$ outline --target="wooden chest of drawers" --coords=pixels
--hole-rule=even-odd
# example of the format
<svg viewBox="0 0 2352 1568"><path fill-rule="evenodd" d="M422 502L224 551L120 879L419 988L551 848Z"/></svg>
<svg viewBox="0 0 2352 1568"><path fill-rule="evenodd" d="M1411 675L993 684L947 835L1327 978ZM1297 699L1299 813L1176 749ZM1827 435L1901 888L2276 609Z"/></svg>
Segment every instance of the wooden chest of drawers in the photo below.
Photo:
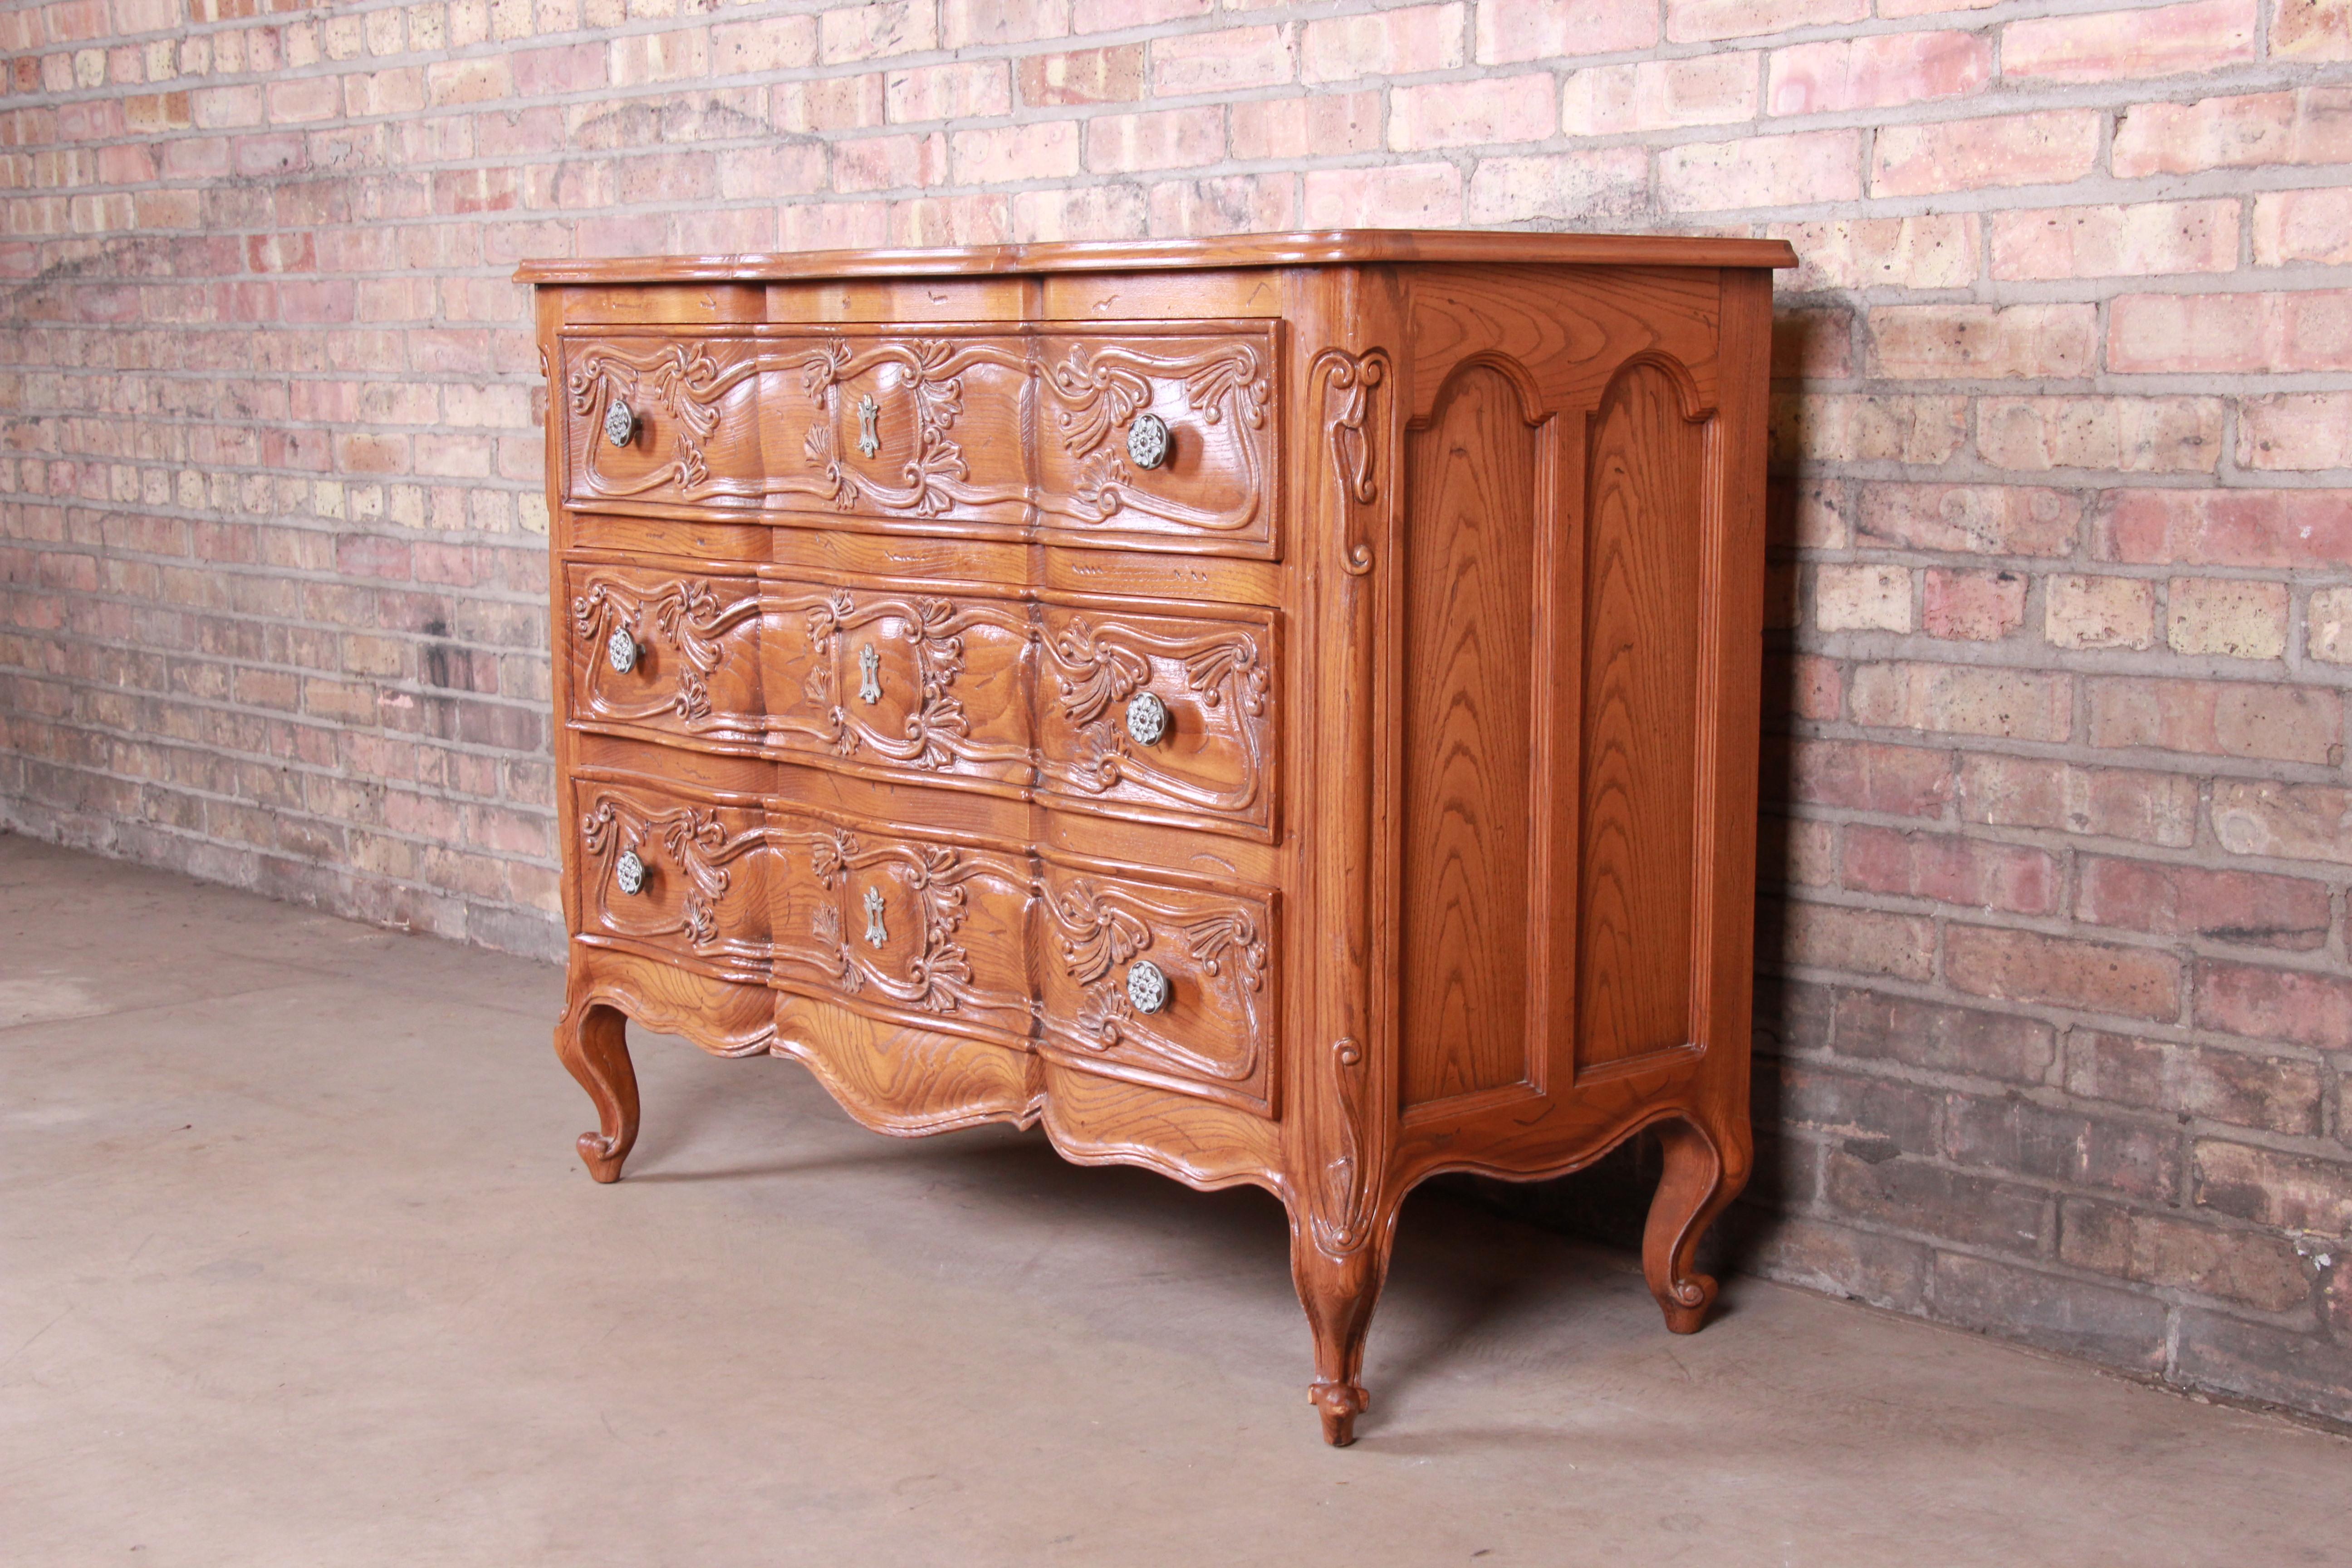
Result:
<svg viewBox="0 0 2352 1568"><path fill-rule="evenodd" d="M1648 1127L1665 1152L1644 1265L1672 1329L1696 1330L1715 1290L1690 1261L1702 1229L1744 1183L1769 268L1794 259L1779 242L1370 231L1228 240L530 265L545 374L569 997L556 1047L601 1116L580 1152L599 1181L616 1179L639 1120L624 1019L686 1036L715 1053L795 1056L866 1126L912 1135L999 1120L1036 1125L1073 1161L1138 1163L1201 1188L1255 1182L1286 1205L1326 1437L1351 1439L1363 1343L1404 1193L1441 1170L1531 1179L1575 1169Z"/></svg>

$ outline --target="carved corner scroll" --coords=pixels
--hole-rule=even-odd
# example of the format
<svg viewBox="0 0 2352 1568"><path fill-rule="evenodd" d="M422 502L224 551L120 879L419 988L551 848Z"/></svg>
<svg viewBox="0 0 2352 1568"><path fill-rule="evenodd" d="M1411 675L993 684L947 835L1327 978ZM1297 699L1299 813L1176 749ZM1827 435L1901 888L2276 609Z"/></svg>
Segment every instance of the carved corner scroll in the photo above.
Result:
<svg viewBox="0 0 2352 1568"><path fill-rule="evenodd" d="M728 640L755 627L761 610L756 593L746 591L730 603L707 581L685 578L646 585L599 575L587 581L570 605L572 627L580 647L595 656L616 630L640 644L651 640L678 656L679 665L665 691L656 687L633 701L604 682L601 670L592 671L588 694L593 717L642 721L667 711L689 733L758 733L757 715L713 710L709 683L725 661ZM755 678L756 653L738 648L747 677Z"/></svg>
<svg viewBox="0 0 2352 1568"><path fill-rule="evenodd" d="M1329 1152L1322 1174L1322 1190L1311 1208L1311 1229L1318 1249L1337 1259L1360 1249L1371 1233L1373 1207L1378 1196L1377 1181L1364 1151L1365 1079L1369 1069L1361 1046L1353 1038L1344 1037L1334 1042L1325 1058L1332 1135L1322 1145Z"/></svg>
<svg viewBox="0 0 2352 1568"><path fill-rule="evenodd" d="M599 470L600 442L591 439L582 454L582 470L590 489L601 499L622 500L668 488L688 492L707 489L740 493L743 485L722 477L715 483L704 447L719 425L719 402L737 385L758 372L758 359L749 355L724 364L701 343L672 342L637 355L608 344L591 344L572 358L565 384L569 410L598 431L615 403L646 400L668 417L672 459L631 480L619 480Z"/></svg>
<svg viewBox="0 0 2352 1568"><path fill-rule="evenodd" d="M1345 514L1378 500L1378 469L1372 442L1372 392L1387 384L1391 363L1386 351L1375 348L1360 355L1332 347L1317 354L1310 374L1323 385L1325 432ZM1343 563L1349 575L1364 575L1373 568L1373 552L1350 531Z"/></svg>
<svg viewBox="0 0 2352 1568"><path fill-rule="evenodd" d="M716 809L691 806L653 811L617 793L600 793L581 818L582 845L594 865L627 855L667 862L679 879L673 910L668 896L651 899L644 914L625 917L609 898L616 879L601 873L596 878L603 923L614 933L645 940L683 936L690 951L709 956L762 962L770 949L756 927L764 921L765 907L744 910L743 930L733 930L721 912L734 886L733 864L765 849L764 831L758 825L730 835Z"/></svg>

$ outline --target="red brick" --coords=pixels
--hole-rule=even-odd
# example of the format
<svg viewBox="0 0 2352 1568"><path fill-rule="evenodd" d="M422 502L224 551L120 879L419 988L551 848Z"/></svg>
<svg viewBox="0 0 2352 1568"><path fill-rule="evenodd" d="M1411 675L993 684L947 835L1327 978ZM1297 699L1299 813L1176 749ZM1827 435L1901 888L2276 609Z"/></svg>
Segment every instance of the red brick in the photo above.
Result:
<svg viewBox="0 0 2352 1568"><path fill-rule="evenodd" d="M2081 1200L2068 1200L2063 1206L2059 1256L2063 1262L2136 1281L2236 1301L2267 1311L2284 1310L2307 1302L2311 1288L2294 1245L2280 1237L2229 1229L2165 1215L2137 1214Z"/></svg>
<svg viewBox="0 0 2352 1568"><path fill-rule="evenodd" d="M2010 23L2000 32L2003 78L2035 78L2074 82L2105 82L2122 79L2209 71L2255 58L2256 8L2253 0L2189 0L2187 4L2079 16L2032 18Z"/></svg>
<svg viewBox="0 0 2352 1568"><path fill-rule="evenodd" d="M1861 195L1859 135L1853 131L1824 131L1780 136L1749 137L1726 142L1675 144L1658 154L1659 200L1669 210L1708 211L1760 206L1797 205L1856 200Z"/></svg>
<svg viewBox="0 0 2352 1568"><path fill-rule="evenodd" d="M1305 176L1304 219L1310 226L1442 226L1461 223L1465 198L1459 170L1448 163L1421 163L1372 168L1309 171Z"/></svg>
<svg viewBox="0 0 2352 1568"><path fill-rule="evenodd" d="M2333 84L2297 91L2206 99L2185 104L2156 102L2136 105L2118 118L2111 157L2113 173L2125 178L2275 163L2298 163L2344 162L2352 154L2352 87Z"/></svg>
<svg viewBox="0 0 2352 1568"><path fill-rule="evenodd" d="M1833 1047L1838 1056L1892 1061L1934 1072L2032 1084L2042 1082L2057 1057L2056 1033L2050 1025L2024 1016L1942 1005L1856 990L1840 991L1835 1005Z"/></svg>
<svg viewBox="0 0 2352 1568"><path fill-rule="evenodd" d="M1554 80L1548 73L1506 79L1393 87L1390 92L1389 147L1401 152L1469 144L1540 141L1551 135L1558 122Z"/></svg>
<svg viewBox="0 0 2352 1568"><path fill-rule="evenodd" d="M1874 144L1871 193L1875 197L1945 195L1954 191L2003 186L2069 184L2095 172L2102 120L2096 111L2070 110L2005 115L1949 122L1890 126L1878 131Z"/></svg>
<svg viewBox="0 0 2352 1568"><path fill-rule="evenodd" d="M2105 492L2094 517L2093 540L2097 558L2116 562L2279 568L2335 567L2352 563L2352 512L2336 493L2314 490L2140 490L2126 489Z"/></svg>
<svg viewBox="0 0 2352 1568"><path fill-rule="evenodd" d="M1791 901L1781 905L1758 931L1759 953L1779 963L1925 981L1931 975L1935 928L1927 920L1846 906Z"/></svg>
<svg viewBox="0 0 2352 1568"><path fill-rule="evenodd" d="M1300 79L1311 84L1452 68L1463 65L1464 5L1452 3L1314 20L1303 26L1299 49Z"/></svg>
<svg viewBox="0 0 2352 1568"><path fill-rule="evenodd" d="M1153 91L1159 97L1224 91L1276 85L1296 79L1298 65L1289 28L1260 26L1217 32L1174 35L1159 37L1151 46Z"/></svg>
<svg viewBox="0 0 2352 1568"><path fill-rule="evenodd" d="M1842 741L1811 741L1792 747L1788 773L1794 800L1869 811L1884 815L1916 818L1939 816L1953 797L1954 765L1951 752L1917 746Z"/></svg>
<svg viewBox="0 0 2352 1568"><path fill-rule="evenodd" d="M1202 165L1217 162L1224 155L1224 116L1219 109L1204 108L1161 110L1132 115L1101 115L1087 121L1087 166L1097 172L1123 172Z"/></svg>
<svg viewBox="0 0 2352 1568"><path fill-rule="evenodd" d="M1936 569L1927 572L1923 585L1923 627L1933 637L1959 640L1990 641L2004 637L2023 625L2027 578L2011 572L1973 572Z"/></svg>
<svg viewBox="0 0 2352 1568"><path fill-rule="evenodd" d="M2080 499L2065 491L2017 486L1917 485L1887 483L1866 485L1861 492L1855 531L1864 543L1915 550L1954 551L1990 555L2058 556L2073 552L2084 509Z"/></svg>
<svg viewBox="0 0 2352 1568"><path fill-rule="evenodd" d="M1757 68L1753 54L1718 53L1689 58L1584 68L1570 74L1561 98L1561 132L1571 137L1615 135L1664 128L1749 121L1756 114Z"/></svg>
<svg viewBox="0 0 2352 1568"><path fill-rule="evenodd" d="M2170 1042L2086 1030L2074 1030L2068 1036L2064 1085L2070 1093L2089 1099L2291 1134L2319 1132L2326 1077L2318 1063L2288 1057L2269 1056L2200 1043Z"/></svg>
<svg viewBox="0 0 2352 1568"><path fill-rule="evenodd" d="M2352 10L2340 0L2276 0L2270 29L2271 54L2275 58L2294 60L2352 60Z"/></svg>
<svg viewBox="0 0 2352 1568"><path fill-rule="evenodd" d="M2342 468L2352 452L2352 393L2279 393L2276 397L2251 397L2240 405L2237 416L2237 460L2242 468L2277 468L2281 470L2313 470L2316 468Z"/></svg>
<svg viewBox="0 0 2352 1568"><path fill-rule="evenodd" d="M2050 209L1993 215L1988 236L1992 272L1996 278L2029 279L2228 271L2236 268L2238 255L2238 204L2233 200Z"/></svg>
<svg viewBox="0 0 2352 1568"><path fill-rule="evenodd" d="M1896 33L1801 44L1773 52L1765 95L1768 112L1775 116L1850 111L1905 105L1972 94L1985 89L1992 74L1990 39L1980 34L1930 31Z"/></svg>
<svg viewBox="0 0 2352 1568"><path fill-rule="evenodd" d="M2148 747L2199 753L2332 764L2341 759L2343 699L2332 689L2291 687L2263 682L2221 682L2116 677L2087 679L2090 744L2101 747Z"/></svg>
<svg viewBox="0 0 2352 1568"><path fill-rule="evenodd" d="M1955 924L1946 931L1945 977L1953 989L1972 994L2148 1019L2171 1020L2179 1016L2182 976L2179 962L2167 952L2049 936L2034 932Z"/></svg>
<svg viewBox="0 0 2352 1568"><path fill-rule="evenodd" d="M2352 981L2336 974L2209 961L2200 964L2196 981L2195 1020L2199 1026L2246 1037L2278 1041L2331 1050L2352 1048Z"/></svg>
<svg viewBox="0 0 2352 1568"><path fill-rule="evenodd" d="M1082 104L1130 101L1142 97L1144 47L1139 43L1121 46L1024 57L1015 63L1015 75L1021 103L1033 107L1058 107Z"/></svg>
<svg viewBox="0 0 2352 1568"><path fill-rule="evenodd" d="M1658 7L1643 0L1594 0L1570 7L1554 0L1476 0L1475 48L1477 61L1486 64L1508 63L1550 58L1605 54L1647 47L1658 42Z"/></svg>
<svg viewBox="0 0 2352 1568"><path fill-rule="evenodd" d="M2003 307L1957 303L1875 307L1868 312L1873 369L1876 374L1905 380L2042 378L2079 378L2094 370L2096 348L2096 310L2090 304L2024 304Z"/></svg>
<svg viewBox="0 0 2352 1568"><path fill-rule="evenodd" d="M2197 1206L2237 1218L2302 1232L2335 1237L2352 1233L2352 1162L2313 1158L2217 1140L2198 1140L2193 1152L2193 1199Z"/></svg>
<svg viewBox="0 0 2352 1568"><path fill-rule="evenodd" d="M2071 733L2074 682L2068 675L2012 668L1905 662L1863 665L1848 680L1848 706L1854 722L1864 725L2052 742L2064 742Z"/></svg>
<svg viewBox="0 0 2352 1568"><path fill-rule="evenodd" d="M1305 97L1255 100L1231 105L1231 152L1234 158L1247 161L1290 159L1373 151L1381 145L1381 95L1377 92L1345 94L1324 92Z"/></svg>
<svg viewBox="0 0 2352 1568"><path fill-rule="evenodd" d="M2092 856L2079 859L2073 914L2077 921L2126 930L2296 951L2310 951L2325 945L2330 927L2330 891L2326 884L2300 879Z"/></svg>
<svg viewBox="0 0 2352 1568"><path fill-rule="evenodd" d="M2255 197L2252 224L2254 260L2261 266L2283 266L2303 261L2341 266L2352 262L2352 192L2340 188L2265 193Z"/></svg>
<svg viewBox="0 0 2352 1568"><path fill-rule="evenodd" d="M1666 37L1673 42L1692 42L1776 33L1798 27L1817 26L1864 20L1869 14L1869 0L1666 0Z"/></svg>
<svg viewBox="0 0 2352 1568"><path fill-rule="evenodd" d="M2345 370L2352 367L2352 290L2316 290L2278 294L2125 294L2112 303L2109 339L2109 368L2120 373L2197 374Z"/></svg>
<svg viewBox="0 0 2352 1568"><path fill-rule="evenodd" d="M1848 889L2028 914L2047 914L2056 910L2060 878L2055 861L2043 851L1963 837L1855 826L1845 831L1842 879Z"/></svg>

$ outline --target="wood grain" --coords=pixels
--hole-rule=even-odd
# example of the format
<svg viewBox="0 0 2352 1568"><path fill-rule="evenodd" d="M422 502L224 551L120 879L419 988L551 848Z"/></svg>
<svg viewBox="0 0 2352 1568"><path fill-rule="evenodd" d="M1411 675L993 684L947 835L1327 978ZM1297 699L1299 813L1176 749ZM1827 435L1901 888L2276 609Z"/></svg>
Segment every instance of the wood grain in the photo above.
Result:
<svg viewBox="0 0 2352 1568"><path fill-rule="evenodd" d="M1401 991L1402 1100L1407 1107L1525 1081L1528 1071L1534 717L1536 713L1537 433L1523 416L1518 387L1501 372L1482 363L1458 373L1444 389L1429 426L1412 437L1404 538L1402 641L1409 651L1403 695L1402 949L1412 955Z"/></svg>
<svg viewBox="0 0 2352 1568"><path fill-rule="evenodd" d="M1590 424L1583 582L1581 850L1579 859L1577 1062L1580 1072L1692 1039L1693 914L1696 898L1696 778L1699 612L1703 612L1701 491L1706 470L1704 428L1684 418L1682 393L1668 371L1644 361L1622 373Z"/></svg>

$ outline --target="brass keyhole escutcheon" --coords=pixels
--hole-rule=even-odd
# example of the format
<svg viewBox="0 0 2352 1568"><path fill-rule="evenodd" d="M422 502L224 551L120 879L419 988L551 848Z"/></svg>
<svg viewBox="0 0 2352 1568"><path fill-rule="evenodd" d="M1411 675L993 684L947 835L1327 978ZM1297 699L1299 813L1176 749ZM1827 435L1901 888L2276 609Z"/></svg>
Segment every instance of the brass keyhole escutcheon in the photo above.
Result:
<svg viewBox="0 0 2352 1568"><path fill-rule="evenodd" d="M857 406L859 424L858 449L867 459L878 456L879 447L878 423L879 405L871 395L861 395Z"/></svg>

